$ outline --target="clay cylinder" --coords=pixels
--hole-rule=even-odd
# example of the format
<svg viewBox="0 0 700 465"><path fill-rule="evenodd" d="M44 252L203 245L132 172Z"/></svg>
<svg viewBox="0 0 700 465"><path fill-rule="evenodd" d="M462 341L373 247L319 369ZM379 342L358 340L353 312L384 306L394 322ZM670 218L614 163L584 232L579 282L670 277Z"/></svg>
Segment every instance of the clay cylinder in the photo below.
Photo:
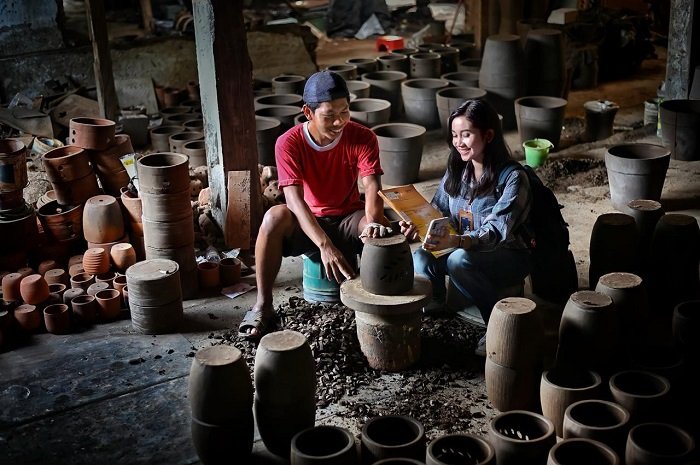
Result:
<svg viewBox="0 0 700 465"><path fill-rule="evenodd" d="M378 314L356 311L355 316L358 338L362 351L366 358L370 367L377 370L397 372L412 366L420 359L421 349L420 331L421 319L420 311L395 314Z"/></svg>
<svg viewBox="0 0 700 465"><path fill-rule="evenodd" d="M628 214L634 218L637 231L637 266L644 277L647 274L652 236L656 226L659 220L665 213L660 203L654 200L642 199L638 199L628 202L626 211L624 213Z"/></svg>
<svg viewBox="0 0 700 465"><path fill-rule="evenodd" d="M169 137L174 134L182 131L184 127L177 125L163 125L151 130L150 131L151 142L154 150L158 152L168 152L170 147L169 142Z"/></svg>
<svg viewBox="0 0 700 465"><path fill-rule="evenodd" d="M375 463L381 460L391 458L407 458L424 461L426 453L426 440L424 426L413 417L401 415L385 415L372 418L363 425L361 432L362 463L366 465Z"/></svg>
<svg viewBox="0 0 700 465"><path fill-rule="evenodd" d="M538 392L539 372L533 367L512 368L498 364L487 356L484 369L487 398L493 407L502 412L521 409L532 410L538 409Z"/></svg>
<svg viewBox="0 0 700 465"><path fill-rule="evenodd" d="M590 238L590 252L589 287L594 290L601 275L613 272L627 272L632 273L636 271L636 254L637 232L634 217L621 213L606 213L598 216L592 230Z"/></svg>
<svg viewBox="0 0 700 465"><path fill-rule="evenodd" d="M536 311L536 303L529 299L518 297L510 297L498 301L493 308L487 327L486 340L486 346L487 356L499 365L512 368L529 370L534 368L541 355L542 345L542 322Z"/></svg>
<svg viewBox="0 0 700 465"><path fill-rule="evenodd" d="M284 330L265 335L260 341L255 358L254 376L255 386L254 411L260 435L267 449L277 455L284 457L289 455L292 438L295 434L314 425L316 406L315 398L316 384L315 362L309 345L304 335L295 331Z"/></svg>
<svg viewBox="0 0 700 465"><path fill-rule="evenodd" d="M555 445L556 441L555 429L553 423L544 416L529 411L519 410L513 410L498 414L490 422L488 426L488 438L495 450L498 465L535 464L545 464L550 448Z"/></svg>
<svg viewBox="0 0 700 465"><path fill-rule="evenodd" d="M617 334L615 309L612 299L607 295L593 291L579 291L572 294L565 306L559 328L559 344L556 357L557 363L567 366L574 366L595 371L603 375L607 374L616 367L614 361L609 359L615 348Z"/></svg>
<svg viewBox="0 0 700 465"><path fill-rule="evenodd" d="M140 193L157 194L169 194L189 190L190 185L188 160L186 156L178 153L166 152L162 153L152 153L142 157L136 162L139 181L139 187Z"/></svg>
<svg viewBox="0 0 700 465"><path fill-rule="evenodd" d="M127 284L129 288L131 303L147 306L158 306L182 299L181 298L179 275L179 266L175 261L164 259L149 259L137 263L126 269Z"/></svg>
<svg viewBox="0 0 700 465"><path fill-rule="evenodd" d="M174 192L166 194L157 194L141 193L142 215L141 221L142 223L146 220L153 222L175 222L179 220L187 219L192 222L191 192L189 188L179 192Z"/></svg>
<svg viewBox="0 0 700 465"><path fill-rule="evenodd" d="M145 244L150 247L167 249L187 246L194 244L194 228L191 216L180 219L165 222L153 221L144 217L143 222Z"/></svg>
<svg viewBox="0 0 700 465"><path fill-rule="evenodd" d="M390 236L379 238L368 238L365 243L361 259L360 276L363 288L368 292L381 295L396 295L409 291L413 286L413 262L410 248L406 237L400 233Z"/></svg>
<svg viewBox="0 0 700 465"><path fill-rule="evenodd" d="M202 132L194 131L182 131L184 132L175 133L169 136L169 152L183 154L183 150L184 146L187 142L198 140L203 140L204 135Z"/></svg>
<svg viewBox="0 0 700 465"><path fill-rule="evenodd" d="M586 399L574 403L568 406L565 412L563 424L563 435L564 439L575 438L585 438L598 441L608 446L616 452L620 457L624 457L625 443L629 429L629 412L623 407L616 403L599 399Z"/></svg>
<svg viewBox="0 0 700 465"><path fill-rule="evenodd" d="M44 323L48 332L54 334L66 334L70 332L71 326L69 307L64 304L52 304L44 308Z"/></svg>
<svg viewBox="0 0 700 465"><path fill-rule="evenodd" d="M195 355L191 364L188 388L188 394L193 418L206 423L218 425L231 425L236 424L240 427L243 437L242 446L246 444L249 452L252 446L253 428L252 408L253 400L253 387L248 368L239 349L225 345L218 345L200 349Z"/></svg>
<svg viewBox="0 0 700 465"><path fill-rule="evenodd" d="M81 117L77 118L72 118L69 123L69 133L68 142L73 145L87 149L98 150L105 150L113 143L115 135L116 123L108 119L96 118Z"/></svg>
<svg viewBox="0 0 700 465"><path fill-rule="evenodd" d="M302 96L306 79L304 76L291 74L281 74L273 77L271 82L273 91L274 93L289 94L298 94Z"/></svg>
<svg viewBox="0 0 700 465"><path fill-rule="evenodd" d="M241 262L239 259L232 257L223 258L219 263L220 277L222 286L229 286L236 283L240 280L241 274Z"/></svg>

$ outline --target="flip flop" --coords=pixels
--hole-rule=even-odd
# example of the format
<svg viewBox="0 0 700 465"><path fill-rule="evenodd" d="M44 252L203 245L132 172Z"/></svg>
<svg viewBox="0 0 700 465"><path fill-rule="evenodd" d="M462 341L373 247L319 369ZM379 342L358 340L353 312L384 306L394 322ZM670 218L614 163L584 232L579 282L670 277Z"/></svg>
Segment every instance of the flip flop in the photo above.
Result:
<svg viewBox="0 0 700 465"><path fill-rule="evenodd" d="M262 312L251 309L247 311L239 326L238 336L247 340L258 340L261 338L276 326L276 317L273 311L268 314L263 314ZM248 331L252 329L257 329L257 333L255 336Z"/></svg>

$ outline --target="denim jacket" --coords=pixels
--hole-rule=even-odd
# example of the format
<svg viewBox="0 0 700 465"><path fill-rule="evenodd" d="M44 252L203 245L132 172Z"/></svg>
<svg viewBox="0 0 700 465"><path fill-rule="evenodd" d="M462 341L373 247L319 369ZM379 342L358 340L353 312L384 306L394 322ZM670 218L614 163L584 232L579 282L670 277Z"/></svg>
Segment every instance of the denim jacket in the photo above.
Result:
<svg viewBox="0 0 700 465"><path fill-rule="evenodd" d="M445 190L445 185L447 178L447 171L443 177L431 202L433 206L442 212L445 216L450 217L455 228L459 223L459 211L463 209L472 211L474 224L472 229L468 234L472 239L472 250L490 250L501 247L519 249L525 249L529 247L518 233L518 229L526 220L530 209L531 199L529 182L525 170L515 170L508 175L502 195L498 198L494 188L490 193L473 199L469 208L469 201L472 189L466 179L466 167L464 168L462 188L458 197L450 197Z"/></svg>

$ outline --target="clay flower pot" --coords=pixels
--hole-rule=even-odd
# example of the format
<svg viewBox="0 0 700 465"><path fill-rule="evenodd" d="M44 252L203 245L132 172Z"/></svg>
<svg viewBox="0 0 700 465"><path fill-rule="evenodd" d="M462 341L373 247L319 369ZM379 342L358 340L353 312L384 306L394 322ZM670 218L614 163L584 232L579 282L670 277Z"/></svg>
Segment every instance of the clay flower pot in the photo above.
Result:
<svg viewBox="0 0 700 465"><path fill-rule="evenodd" d="M83 211L83 233L85 238L88 242L99 243L103 243L116 241L124 236L125 232L124 225L124 220L120 206L115 197L108 195L99 195L89 198L85 204Z"/></svg>
<svg viewBox="0 0 700 465"><path fill-rule="evenodd" d="M198 264L198 272L200 287L209 289L218 287L220 284L220 271L219 262L206 261Z"/></svg>
<svg viewBox="0 0 700 465"><path fill-rule="evenodd" d="M601 465L616 465L620 464L620 459L617 453L606 445L597 441L583 438L573 438L564 440L558 443L550 449L547 465L564 465L587 464L593 463Z"/></svg>
<svg viewBox="0 0 700 465"><path fill-rule="evenodd" d="M402 457L423 460L426 455L426 439L423 425L413 417L397 415L386 415L372 418L363 425L361 432L361 440L362 456L370 458L369 462L372 463L384 459Z"/></svg>
<svg viewBox="0 0 700 465"><path fill-rule="evenodd" d="M290 458L293 465L355 465L358 461L357 453L354 436L347 429L336 426L323 425L310 428L298 433L292 438Z"/></svg>
<svg viewBox="0 0 700 465"><path fill-rule="evenodd" d="M83 148L97 150L104 150L108 148L114 140L116 126L115 122L107 119L97 118L80 117L71 119L69 125L69 143Z"/></svg>
<svg viewBox="0 0 700 465"><path fill-rule="evenodd" d="M94 283L94 275L87 273L79 273L73 276L72 276L70 280L72 288L80 288L86 291L90 285Z"/></svg>
<svg viewBox="0 0 700 465"><path fill-rule="evenodd" d="M229 286L238 282L241 276L241 262L239 259L232 257L223 258L219 263L219 269L221 284L223 286Z"/></svg>
<svg viewBox="0 0 700 465"><path fill-rule="evenodd" d="M107 283L109 287L107 288L113 288L113 282L117 275L115 272L110 271L108 272L99 274L95 276L95 280L97 284L98 283L102 282Z"/></svg>
<svg viewBox="0 0 700 465"><path fill-rule="evenodd" d="M70 303L73 313L77 321L83 324L92 324L97 318L98 304L94 295L87 295L83 294L76 297L71 300Z"/></svg>
<svg viewBox="0 0 700 465"><path fill-rule="evenodd" d="M83 260L83 254L78 254L70 257L68 261L68 266L69 268L74 265L77 264L82 264Z"/></svg>
<svg viewBox="0 0 700 465"><path fill-rule="evenodd" d="M85 270L83 266L82 262L70 266L68 271L69 277L69 283L72 282L71 280L74 276L85 273Z"/></svg>
<svg viewBox="0 0 700 465"><path fill-rule="evenodd" d="M465 460L470 459L470 463L477 465L496 465L495 451L492 445L485 439L477 435L464 433L466 434L450 434L439 437L431 442L427 449L426 460L426 465L444 465L458 463L466 463Z"/></svg>
<svg viewBox="0 0 700 465"><path fill-rule="evenodd" d="M64 304L54 304L47 306L44 310L44 320L47 331L53 334L66 334L70 332L71 325L70 321L71 317L68 306Z"/></svg>
<svg viewBox="0 0 700 465"><path fill-rule="evenodd" d="M101 291L110 289L110 287L108 283L104 282L96 282L92 284L87 288L87 294L90 295L95 295L99 292Z"/></svg>
<svg viewBox="0 0 700 465"><path fill-rule="evenodd" d="M17 270L17 271L23 278L28 276L32 274L35 274L34 270L30 267L22 267Z"/></svg>
<svg viewBox="0 0 700 465"><path fill-rule="evenodd" d="M44 275L44 278L48 284L60 283L68 285L70 284L69 276L67 272L60 268L49 269Z"/></svg>
<svg viewBox="0 0 700 465"><path fill-rule="evenodd" d="M98 292L95 295L99 308L99 312L100 318L104 321L111 321L117 319L120 314L120 298L121 296L118 290L112 289L107 289Z"/></svg>
<svg viewBox="0 0 700 465"><path fill-rule="evenodd" d="M52 269L59 268L59 267L58 263L54 260L50 259L51 260L45 260L40 263L37 269L38 274L39 274L45 277L46 272Z"/></svg>
<svg viewBox="0 0 700 465"><path fill-rule="evenodd" d="M32 274L22 279L20 283L20 294L25 303L35 305L44 302L50 295L49 286L43 277L38 274Z"/></svg>
<svg viewBox="0 0 700 465"><path fill-rule="evenodd" d="M52 284L48 284L49 290L50 295L55 295L62 301L63 294L64 294L67 288L66 284L60 283L50 283Z"/></svg>
<svg viewBox="0 0 700 465"><path fill-rule="evenodd" d="M85 253L83 259L83 267L87 273L95 275L108 272L110 267L110 262L108 253L104 248L99 247L95 248L89 248Z"/></svg>
<svg viewBox="0 0 700 465"><path fill-rule="evenodd" d="M27 304L23 304L14 309L14 317L18 325L25 331L30 333L40 329L42 322L42 315L38 308L34 305Z"/></svg>
<svg viewBox="0 0 700 465"><path fill-rule="evenodd" d="M70 306L73 299L77 298L77 297L82 295L86 295L85 289L79 288L72 288L66 290L63 295L63 303Z"/></svg>
<svg viewBox="0 0 700 465"><path fill-rule="evenodd" d="M18 273L9 273L2 278L2 282L3 300L7 302L18 301L23 300L20 292L20 284L24 276Z"/></svg>
<svg viewBox="0 0 700 465"><path fill-rule="evenodd" d="M136 252L132 244L128 243L119 243L111 247L110 254L111 262L118 271L125 272L127 268L136 263L137 258L136 256Z"/></svg>
<svg viewBox="0 0 700 465"><path fill-rule="evenodd" d="M498 465L510 465L526 463L546 463L549 451L556 443L555 426L550 420L539 414L523 410L512 410L496 415L489 424L488 437L496 452L497 461Z"/></svg>

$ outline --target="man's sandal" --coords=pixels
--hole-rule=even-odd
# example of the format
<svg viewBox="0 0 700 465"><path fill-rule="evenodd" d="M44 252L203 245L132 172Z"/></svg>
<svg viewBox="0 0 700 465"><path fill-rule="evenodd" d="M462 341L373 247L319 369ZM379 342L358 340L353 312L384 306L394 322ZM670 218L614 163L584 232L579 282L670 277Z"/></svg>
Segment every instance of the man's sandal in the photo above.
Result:
<svg viewBox="0 0 700 465"><path fill-rule="evenodd" d="M258 340L266 334L276 327L276 315L272 311L268 313L264 313L252 309L247 311L239 326L238 336L247 340ZM249 331L256 328L258 334L253 334Z"/></svg>

